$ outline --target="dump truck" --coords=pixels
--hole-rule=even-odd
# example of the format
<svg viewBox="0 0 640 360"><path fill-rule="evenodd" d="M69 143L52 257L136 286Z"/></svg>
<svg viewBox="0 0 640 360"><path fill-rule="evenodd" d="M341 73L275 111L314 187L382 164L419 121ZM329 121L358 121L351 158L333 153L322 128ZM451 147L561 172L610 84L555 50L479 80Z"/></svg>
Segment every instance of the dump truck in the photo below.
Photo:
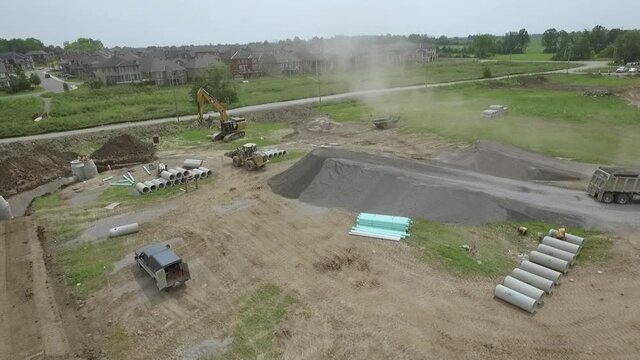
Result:
<svg viewBox="0 0 640 360"><path fill-rule="evenodd" d="M172 288L183 284L191 278L188 264L182 260L179 256L172 251L169 244L165 245L157 244L149 244L135 251L134 261L154 279L159 290Z"/></svg>
<svg viewBox="0 0 640 360"><path fill-rule="evenodd" d="M640 200L640 170L633 170L621 168L603 167L599 167L594 173L589 183L587 190L589 195L604 203L611 203L615 201L618 204L626 204L633 200Z"/></svg>

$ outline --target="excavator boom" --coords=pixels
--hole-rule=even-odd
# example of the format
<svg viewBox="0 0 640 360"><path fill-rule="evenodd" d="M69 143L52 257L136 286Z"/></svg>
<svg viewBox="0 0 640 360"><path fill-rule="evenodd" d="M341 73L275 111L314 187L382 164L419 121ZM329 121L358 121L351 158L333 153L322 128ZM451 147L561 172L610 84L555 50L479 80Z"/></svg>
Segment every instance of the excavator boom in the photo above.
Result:
<svg viewBox="0 0 640 360"><path fill-rule="evenodd" d="M209 94L204 88L200 88L196 94L198 114L198 120L200 124L204 124L204 104L208 102L214 107L219 114L220 123L222 124L223 122L228 121L228 116L225 109L220 102Z"/></svg>
<svg viewBox="0 0 640 360"><path fill-rule="evenodd" d="M198 115L198 121L199 125L205 125L204 112L205 114L204 105L208 102L218 111L220 124L219 127L220 131L211 136L214 141L223 140L226 142L245 136L246 121L244 118L236 117L229 117L225 109L219 101L208 93L204 88L201 88L197 91L196 95Z"/></svg>

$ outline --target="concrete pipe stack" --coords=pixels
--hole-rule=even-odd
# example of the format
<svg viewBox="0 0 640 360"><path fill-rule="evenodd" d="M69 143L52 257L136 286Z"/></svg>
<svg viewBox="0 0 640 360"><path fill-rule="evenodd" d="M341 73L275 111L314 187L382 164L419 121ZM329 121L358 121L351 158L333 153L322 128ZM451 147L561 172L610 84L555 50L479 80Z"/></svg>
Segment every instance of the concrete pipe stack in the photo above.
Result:
<svg viewBox="0 0 640 360"><path fill-rule="evenodd" d="M514 269L512 273L504 279L503 284L498 284L494 290L494 296L532 314L536 312L536 305L542 304L544 294L551 294L554 286L560 284L562 275L567 273L574 264L584 242L584 238L566 233L563 241L554 237L558 232L552 229L549 236L543 238L536 250L530 252L528 261L522 261L518 268Z"/></svg>
<svg viewBox="0 0 640 360"><path fill-rule="evenodd" d="M287 154L287 152L286 150L276 149L270 149L268 150L264 150L263 153L270 159L283 156Z"/></svg>

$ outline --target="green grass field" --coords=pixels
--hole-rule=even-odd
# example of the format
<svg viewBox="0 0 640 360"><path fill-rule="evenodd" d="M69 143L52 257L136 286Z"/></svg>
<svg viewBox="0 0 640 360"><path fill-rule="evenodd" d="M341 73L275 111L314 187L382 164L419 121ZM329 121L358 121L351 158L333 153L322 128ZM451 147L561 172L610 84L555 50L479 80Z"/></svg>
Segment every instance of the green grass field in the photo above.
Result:
<svg viewBox="0 0 640 360"><path fill-rule="evenodd" d="M42 101L37 98L0 98L0 120L5 126L0 127L0 137L17 136L67 130L121 122L136 121L196 113L196 106L189 95L190 85L176 87L134 86L122 85L93 90L81 85L76 91L55 94L49 93L43 94L51 99L50 119L37 123L31 122L31 115L37 111L42 111ZM320 88L317 77L308 75L264 77L237 84L239 101L228 108L318 96L319 91L323 96L347 91L443 82L481 78L485 67L490 66L493 76L554 70L562 68L562 64L546 63L517 63L499 62L488 64L476 62L462 63L440 62L426 65L415 65L366 71L357 71L340 74L325 74L320 77Z"/></svg>
<svg viewBox="0 0 640 360"><path fill-rule="evenodd" d="M533 37L530 42L524 54L502 54L494 56L493 59L507 61L511 60L528 61L548 61L552 59L553 54L547 54L543 53L543 48L541 42L541 37Z"/></svg>

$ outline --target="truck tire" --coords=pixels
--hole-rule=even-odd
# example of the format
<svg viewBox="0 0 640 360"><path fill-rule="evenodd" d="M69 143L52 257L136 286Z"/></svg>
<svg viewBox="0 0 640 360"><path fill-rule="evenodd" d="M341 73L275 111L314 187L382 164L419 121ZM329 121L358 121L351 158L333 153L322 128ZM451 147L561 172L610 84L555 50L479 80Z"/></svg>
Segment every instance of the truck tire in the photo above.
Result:
<svg viewBox="0 0 640 360"><path fill-rule="evenodd" d="M628 204L630 199L628 195L624 193L618 193L620 194L615 195L615 202L618 204L623 205Z"/></svg>
<svg viewBox="0 0 640 360"><path fill-rule="evenodd" d="M252 160L250 159L245 161L245 168L250 171L254 170L256 166L255 162Z"/></svg>
<svg viewBox="0 0 640 360"><path fill-rule="evenodd" d="M241 167L242 165L241 158L240 160L239 156L233 156L232 161L233 159L233 165L236 167Z"/></svg>
<svg viewBox="0 0 640 360"><path fill-rule="evenodd" d="M608 204L613 202L614 198L614 194L609 192L603 194L602 199L601 201Z"/></svg>

